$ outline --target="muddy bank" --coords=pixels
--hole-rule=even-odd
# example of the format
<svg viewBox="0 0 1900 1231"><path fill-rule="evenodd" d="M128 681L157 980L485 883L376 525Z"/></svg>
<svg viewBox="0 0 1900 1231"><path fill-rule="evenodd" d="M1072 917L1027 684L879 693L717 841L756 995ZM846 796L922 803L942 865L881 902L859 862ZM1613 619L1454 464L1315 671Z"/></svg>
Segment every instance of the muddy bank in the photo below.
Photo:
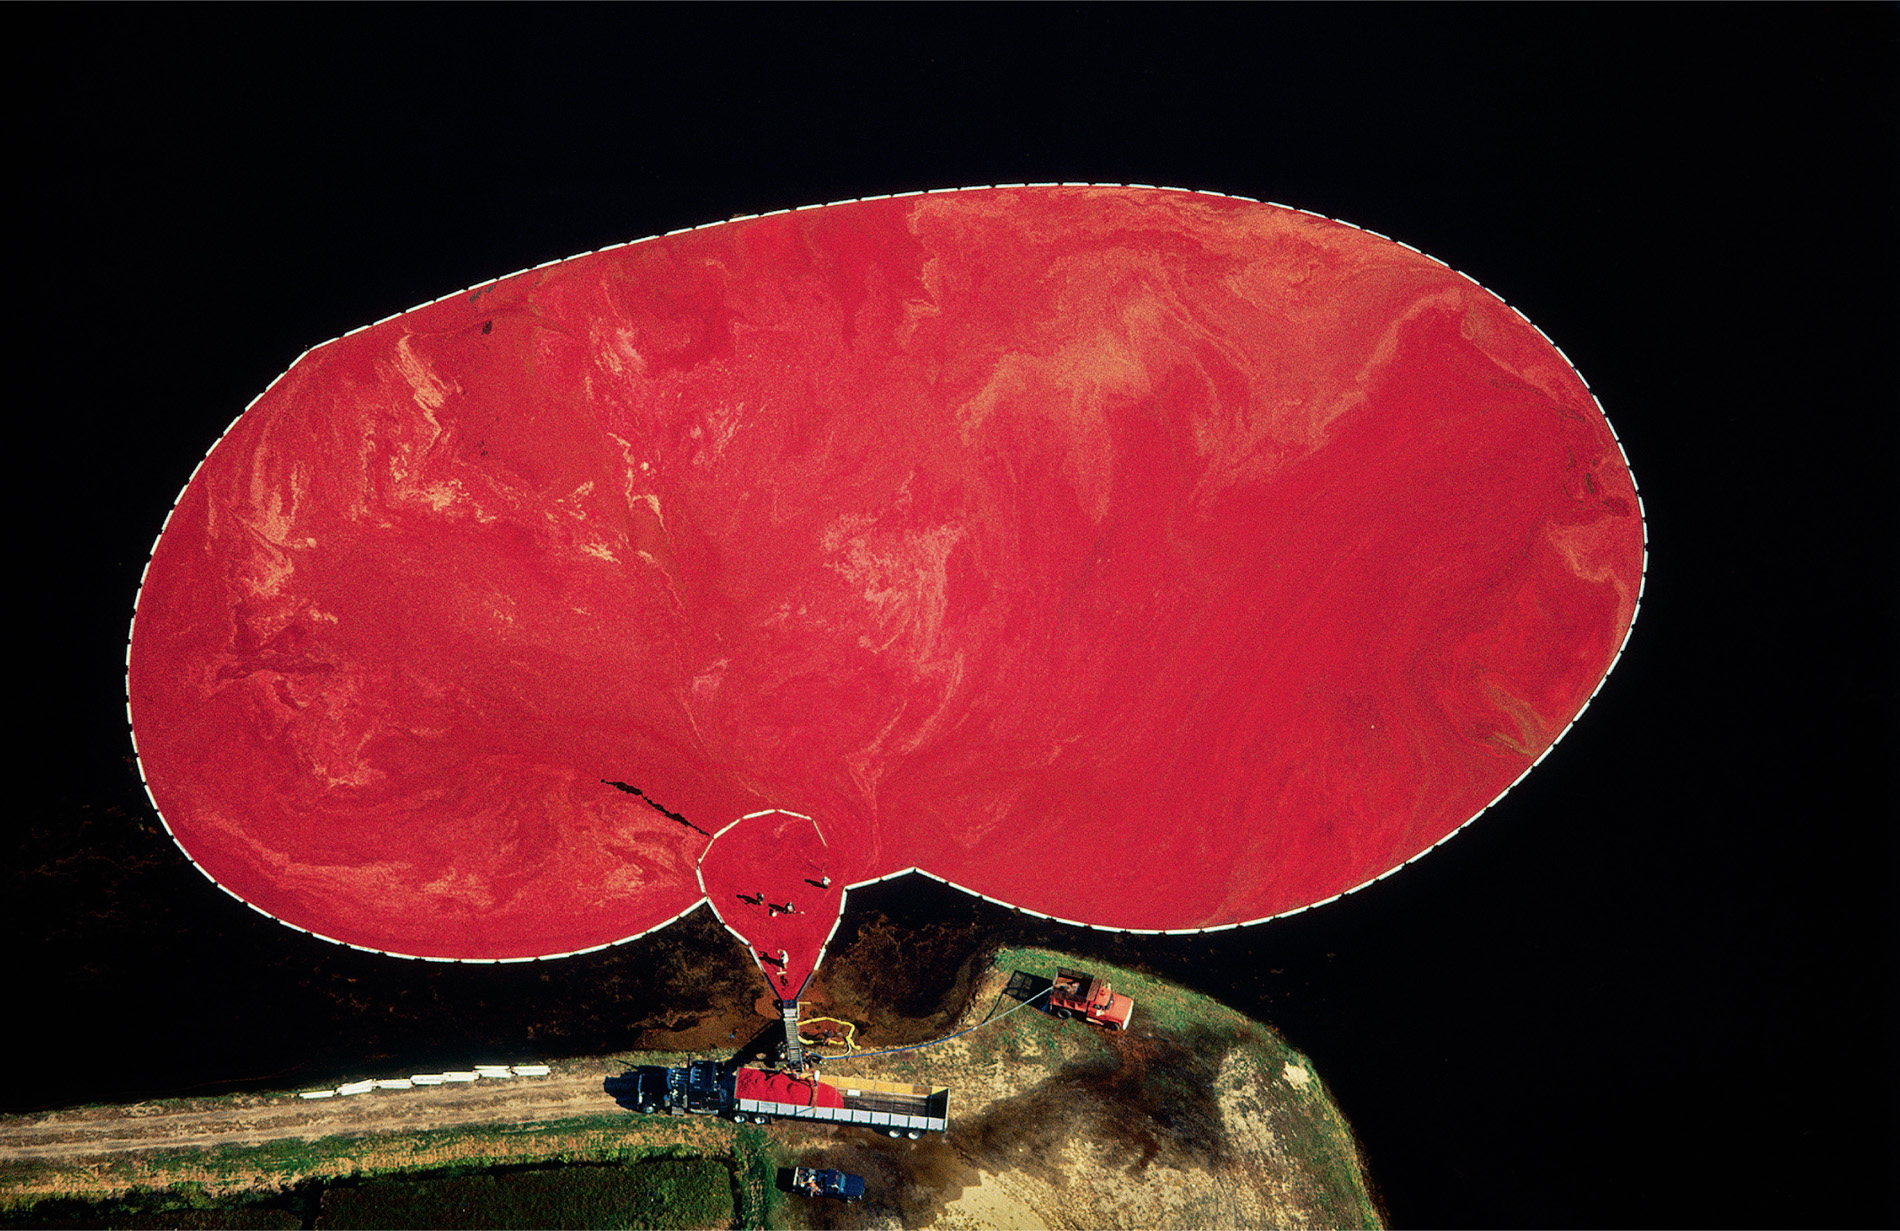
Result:
<svg viewBox="0 0 1900 1231"><path fill-rule="evenodd" d="M1382 1222L1356 1143L1311 1062L1267 1027L1163 980L1092 961L1092 969L1135 997L1136 1013L1127 1032L1115 1033L1026 1010L926 1049L870 1062L830 1061L840 1075L889 1064L902 1078L949 1087L953 1108L950 1131L911 1142L835 1127L781 1123L775 1131L780 1149L798 1164L832 1167L866 1177L867 1197L859 1204L800 1200L788 1206L795 1225L850 1228L1374 1226ZM1014 1002L997 997L1012 968L1047 974L1067 955L1011 947L976 975L968 1008L953 1025L966 1028Z"/></svg>
<svg viewBox="0 0 1900 1231"><path fill-rule="evenodd" d="M715 1050L755 1033L765 989L744 954L704 907L647 938L591 954L542 963L478 966L406 961L342 948L267 921L220 893L191 868L152 817L129 767L111 802L75 806L73 817L37 816L22 822L0 888L16 915L21 986L30 988L21 1049L39 1060L0 1091L0 1111L19 1112L82 1104L322 1085L365 1067L428 1071L493 1056L511 1060L614 1053L623 1050ZM1250 949L1253 939L1134 937L1078 929L1024 916L914 875L854 892L809 999L849 1011L869 1036L891 1045L929 1037L969 994L975 956L994 943L1039 943L1166 971L1251 1012L1265 1007L1258 967L1226 961L1221 948Z"/></svg>

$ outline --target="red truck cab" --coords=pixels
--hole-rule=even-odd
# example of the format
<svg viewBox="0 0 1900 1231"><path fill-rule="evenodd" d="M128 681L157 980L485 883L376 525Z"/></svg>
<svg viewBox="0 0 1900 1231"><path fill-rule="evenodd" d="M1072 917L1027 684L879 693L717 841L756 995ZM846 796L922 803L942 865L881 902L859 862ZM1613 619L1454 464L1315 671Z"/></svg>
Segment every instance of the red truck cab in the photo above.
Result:
<svg viewBox="0 0 1900 1231"><path fill-rule="evenodd" d="M1064 1020L1079 1017L1110 1030L1125 1030L1132 1017L1134 1005L1131 997L1113 992L1111 984L1086 973L1060 968L1050 988L1045 1012Z"/></svg>

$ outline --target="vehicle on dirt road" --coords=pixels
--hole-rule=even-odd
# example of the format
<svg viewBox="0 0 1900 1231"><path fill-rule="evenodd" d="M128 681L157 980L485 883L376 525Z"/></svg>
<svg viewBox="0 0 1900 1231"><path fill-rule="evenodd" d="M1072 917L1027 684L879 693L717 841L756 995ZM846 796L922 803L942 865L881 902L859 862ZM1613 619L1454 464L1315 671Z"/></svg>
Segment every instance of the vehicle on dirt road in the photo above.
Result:
<svg viewBox="0 0 1900 1231"><path fill-rule="evenodd" d="M841 1077L835 1084L811 1074L773 1071L749 1066L732 1066L713 1061L694 1061L682 1067L641 1066L607 1082L607 1089L622 1105L644 1114L704 1114L726 1116L740 1123L768 1124L779 1118L863 1125L892 1137L920 1138L925 1133L947 1129L948 1088Z"/></svg>
<svg viewBox="0 0 1900 1231"><path fill-rule="evenodd" d="M1132 1018L1134 1003L1131 997L1114 992L1110 982L1094 977L1088 973L1059 968L1042 1008L1044 1012L1064 1020L1079 1018L1113 1031L1125 1030Z"/></svg>
<svg viewBox="0 0 1900 1231"><path fill-rule="evenodd" d="M793 1170L792 1191L815 1197L830 1197L845 1201L858 1201L864 1197L865 1183L863 1177L833 1169L799 1167Z"/></svg>

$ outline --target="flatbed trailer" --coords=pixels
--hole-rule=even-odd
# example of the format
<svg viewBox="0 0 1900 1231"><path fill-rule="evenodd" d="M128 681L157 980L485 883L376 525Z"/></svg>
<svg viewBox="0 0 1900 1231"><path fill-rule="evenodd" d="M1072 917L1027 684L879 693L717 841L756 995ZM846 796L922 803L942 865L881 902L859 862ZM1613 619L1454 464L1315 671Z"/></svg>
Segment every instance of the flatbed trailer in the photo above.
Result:
<svg viewBox="0 0 1900 1231"><path fill-rule="evenodd" d="M948 1088L851 1078L829 1081L749 1068L735 1070L734 1108L736 1118L769 1121L772 1117L864 1125L893 1136L921 1137L924 1132L941 1132L947 1128Z"/></svg>

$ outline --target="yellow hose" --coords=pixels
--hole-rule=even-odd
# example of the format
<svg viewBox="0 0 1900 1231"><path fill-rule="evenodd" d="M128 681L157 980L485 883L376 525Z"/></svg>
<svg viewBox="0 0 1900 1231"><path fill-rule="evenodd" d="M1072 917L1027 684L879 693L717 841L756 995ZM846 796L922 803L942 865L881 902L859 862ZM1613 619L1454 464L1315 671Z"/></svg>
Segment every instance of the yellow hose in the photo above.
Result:
<svg viewBox="0 0 1900 1231"><path fill-rule="evenodd" d="M842 1027L844 1031L846 1051L837 1055L847 1056L858 1050L855 1041L855 1025L845 1020L829 1017L817 1017L800 1021L799 1035L801 1043L815 1043L815 1040L808 1040L804 1026L824 1022L830 1022ZM833 1059L839 1057L825 1054L824 1058Z"/></svg>

